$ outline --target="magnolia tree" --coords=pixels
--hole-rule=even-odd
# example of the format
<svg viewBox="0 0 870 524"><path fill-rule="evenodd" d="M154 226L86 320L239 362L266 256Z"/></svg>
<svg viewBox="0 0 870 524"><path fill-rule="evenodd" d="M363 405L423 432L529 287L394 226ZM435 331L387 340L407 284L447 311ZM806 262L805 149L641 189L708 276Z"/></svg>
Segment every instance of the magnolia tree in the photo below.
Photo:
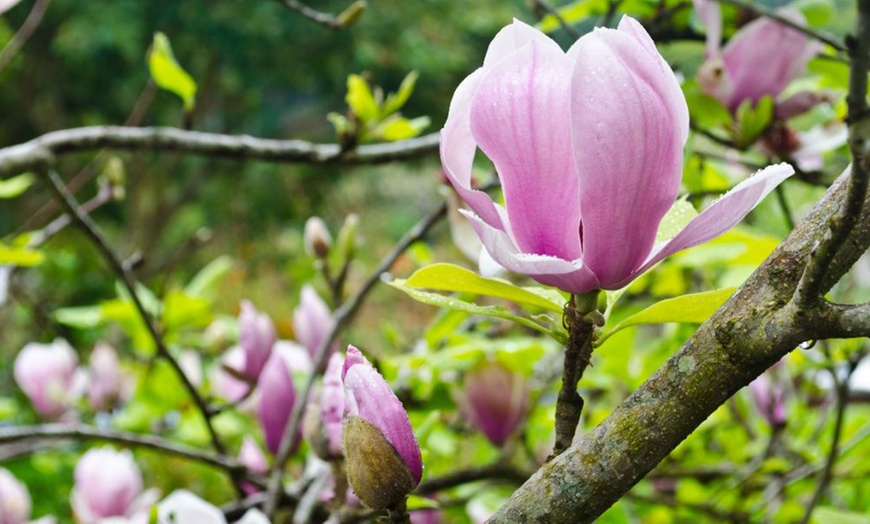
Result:
<svg viewBox="0 0 870 524"><path fill-rule="evenodd" d="M49 191L48 224L25 215L0 245L0 300L14 330L38 318L38 333L17 347L4 347L0 408L0 523L49 522L221 523L230 522L664 522L702 518L710 521L865 522L869 478L867 337L870 331L866 250L870 245L868 68L870 64L870 1L836 11L831 2L797 2L774 9L737 0L575 1L559 7L537 0L505 20L455 89L442 131L421 136L430 119L401 116L419 77L413 72L388 96L365 75L348 76L345 114L329 113L335 144L216 133L197 107L198 81L182 64L189 53L158 32L147 52L150 98L159 88L182 99L181 127L142 127L140 103L125 127L97 126L56 130L0 150L0 198L26 200ZM268 294L291 288L295 309L275 313L254 293L239 301L225 300L235 268L249 263L242 253L221 252L189 279L168 278L173 266L194 264L183 252L155 271L145 271L156 247L130 245L125 230L149 226L104 214L134 204L124 168L146 154L341 167L415 162L441 189L415 183L412 192L432 207L390 249L366 222L378 203L355 202L359 213L340 216L328 204L294 231L292 263L306 269ZM18 81L49 2L0 1L0 15L21 23L0 52L7 90L28 89ZM115 292L96 296L83 276L75 299L51 299L34 314L28 295L55 292L47 265L60 257L93 261ZM285 0L273 9L336 38L389 7L357 1L335 15ZM70 179L66 156L89 152L98 154L94 167ZM410 325L395 333L363 320L369 308ZM77 227L87 241L71 250L55 241ZM845 37L829 34L845 22L851 32ZM286 242L261 232L270 248ZM387 306L366 301L373 289Z"/></svg>

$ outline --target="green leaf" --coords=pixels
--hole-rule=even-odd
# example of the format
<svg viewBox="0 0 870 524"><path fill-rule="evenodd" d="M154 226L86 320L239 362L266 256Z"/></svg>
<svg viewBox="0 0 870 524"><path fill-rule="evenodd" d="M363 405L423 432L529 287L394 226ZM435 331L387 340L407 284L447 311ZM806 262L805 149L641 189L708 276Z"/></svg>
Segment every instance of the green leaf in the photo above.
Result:
<svg viewBox="0 0 870 524"><path fill-rule="evenodd" d="M702 92L698 84L696 79L692 78L684 82L682 86L692 121L702 129L710 130L723 127L730 127L732 120L731 114L726 107L721 104L718 100Z"/></svg>
<svg viewBox="0 0 870 524"><path fill-rule="evenodd" d="M417 71L412 71L405 77L396 93L388 95L381 109L381 118L385 118L402 108L413 92L418 75Z"/></svg>
<svg viewBox="0 0 870 524"><path fill-rule="evenodd" d="M350 74L347 80L347 89L346 102L353 112L362 123L366 123L377 118L379 110L378 104L368 83L361 75Z"/></svg>
<svg viewBox="0 0 870 524"><path fill-rule="evenodd" d="M737 141L738 145L745 147L754 143L768 127L773 120L774 112L774 104L773 99L769 96L764 96L758 101L754 108L749 100L744 100L737 109L736 118L738 126L737 131Z"/></svg>
<svg viewBox="0 0 870 524"><path fill-rule="evenodd" d="M197 273L185 288L184 293L190 297L211 300L215 298L216 292L220 291L217 287L222 279L227 275L232 268L234 263L231 257L226 255L222 255L214 259Z"/></svg>
<svg viewBox="0 0 870 524"><path fill-rule="evenodd" d="M32 174L28 173L26 173L4 180L0 180L0 199L10 199L18 197L26 191L36 180Z"/></svg>
<svg viewBox="0 0 870 524"><path fill-rule="evenodd" d="M596 345L600 345L608 338L622 329L641 324L686 323L703 323L733 294L736 288L731 287L712 291L685 295L660 301L625 319L599 336Z"/></svg>
<svg viewBox="0 0 870 524"><path fill-rule="evenodd" d="M810 522L813 524L870 524L870 515L845 511L830 507L819 507L814 510Z"/></svg>
<svg viewBox="0 0 870 524"><path fill-rule="evenodd" d="M814 27L823 26L829 22L834 12L834 6L832 0L797 0L791 3L789 7L799 9L806 19L808 25Z"/></svg>
<svg viewBox="0 0 870 524"><path fill-rule="evenodd" d="M210 304L207 300L190 296L177 289L168 291L165 297L162 320L167 331L173 331L182 328L203 328L209 324L212 318Z"/></svg>
<svg viewBox="0 0 870 524"><path fill-rule="evenodd" d="M424 129L430 125L430 119L424 116L413 119L395 116L380 124L373 134L375 138L379 138L388 141L397 141L415 137L419 135Z"/></svg>
<svg viewBox="0 0 870 524"><path fill-rule="evenodd" d="M848 86L849 78L849 66L845 63L823 58L814 58L808 64L808 71L820 77L820 83L819 87L826 87L838 89L844 89Z"/></svg>
<svg viewBox="0 0 870 524"><path fill-rule="evenodd" d="M460 292L492 297L511 301L521 305L530 306L556 312L562 314L564 306L562 302L554 302L551 295L546 297L534 288L521 288L503 280L484 278L469 270L452 264L438 263L419 269L402 284L411 288L453 292Z"/></svg>
<svg viewBox="0 0 870 524"><path fill-rule="evenodd" d="M53 316L56 321L67 326L80 329L86 329L99 326L104 321L103 308L97 304L96 306L88 306L61 308L54 311Z"/></svg>
<svg viewBox="0 0 870 524"><path fill-rule="evenodd" d="M609 6L609 0L579 0L565 6L558 8L558 15L569 25L573 25L591 16L599 16L607 13ZM561 28L561 24L558 18L552 15L547 15L537 24L537 28L543 32L550 33Z"/></svg>
<svg viewBox="0 0 870 524"><path fill-rule="evenodd" d="M699 214L692 205L686 198L681 198L676 201L660 222L655 241L656 243L672 239L689 224L688 223Z"/></svg>
<svg viewBox="0 0 870 524"><path fill-rule="evenodd" d="M468 302L457 298L420 290L407 285L407 281L399 280L393 280L389 285L405 293L417 301L434 306L473 314L505 319L536 330L548 335L563 343L566 339L565 333L558 333L530 319L512 314L505 306L483 306Z"/></svg>
<svg viewBox="0 0 870 524"><path fill-rule="evenodd" d="M155 32L148 59L149 71L156 84L161 88L175 94L181 98L186 112L190 112L194 108L197 85L193 79L178 63L173 54L169 40L162 32Z"/></svg>
<svg viewBox="0 0 870 524"><path fill-rule="evenodd" d="M27 266L36 266L43 262L45 257L43 252L29 249L25 247L16 247L10 246L0 243L0 265Z"/></svg>

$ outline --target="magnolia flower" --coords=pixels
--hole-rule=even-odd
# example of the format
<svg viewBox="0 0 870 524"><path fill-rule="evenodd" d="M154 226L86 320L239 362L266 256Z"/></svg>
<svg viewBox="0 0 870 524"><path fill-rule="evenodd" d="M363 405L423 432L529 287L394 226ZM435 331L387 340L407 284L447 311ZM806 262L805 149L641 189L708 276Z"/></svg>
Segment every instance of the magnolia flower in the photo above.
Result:
<svg viewBox="0 0 870 524"><path fill-rule="evenodd" d="M276 339L275 327L267 314L259 313L249 301L245 300L241 304L241 309L238 320L239 324L239 344L243 349L245 357L244 366L240 371L251 380L256 380L270 356L272 352Z"/></svg>
<svg viewBox="0 0 870 524"><path fill-rule="evenodd" d="M518 21L500 31L490 45L483 66L463 81L456 91L442 135L441 156L446 175L473 213L466 213L490 256L509 270L528 275L542 283L578 294L600 289L620 289L671 253L706 242L734 226L774 187L794 172L789 165L772 166L743 182L695 218L671 240L655 243L658 225L675 200L680 186L683 147L688 134L688 109L676 78L641 25L626 15L616 30L600 28L578 40L567 54L541 32ZM494 162L504 193L505 207L496 204L484 193L470 187L472 162L477 146Z"/></svg>
<svg viewBox="0 0 870 524"><path fill-rule="evenodd" d="M785 425L786 421L786 394L784 386L780 383L774 381L768 372L756 378L748 387L755 405L758 410L765 418L772 427L780 427Z"/></svg>
<svg viewBox="0 0 870 524"><path fill-rule="evenodd" d="M299 306L293 312L293 325L297 341L307 349L312 359L315 359L317 351L323 341L330 333L334 324L333 316L325 302L319 296L312 286L306 284L301 291ZM328 350L331 352L335 351L335 345Z"/></svg>
<svg viewBox="0 0 870 524"><path fill-rule="evenodd" d="M345 406L344 387L342 379L344 360L339 354L333 354L329 361L323 379L323 386L321 390L320 403L321 417L329 453L333 456L342 456L341 446L342 442L342 429Z"/></svg>
<svg viewBox="0 0 870 524"><path fill-rule="evenodd" d="M71 506L78 522L85 524L95 524L105 519L116 517L121 517L136 522L146 522L150 508L157 499L157 490L148 490L142 493L142 482L141 473L130 452L126 450L118 452L109 447L91 449L80 458L75 469L75 483L71 496Z"/></svg>
<svg viewBox="0 0 870 524"><path fill-rule="evenodd" d="M217 507L205 501L189 491L182 489L173 492L157 505L157 524L228 524L222 511ZM270 524L268 519L260 510L250 508L236 524Z"/></svg>
<svg viewBox="0 0 870 524"><path fill-rule="evenodd" d="M51 419L59 417L74 403L80 393L77 386L77 355L69 343L61 339L57 339L51 344L28 343L20 352L16 358L14 366L14 375L16 382L26 394L34 408L41 416Z"/></svg>
<svg viewBox="0 0 870 524"><path fill-rule="evenodd" d="M267 448L274 454L278 452L282 436L296 401L296 394L289 364L281 352L274 352L263 368L257 386L260 394L257 410L258 417L263 429Z"/></svg>
<svg viewBox="0 0 870 524"><path fill-rule="evenodd" d="M804 34L767 17L762 17L744 26L721 48L722 19L718 4L707 0L695 0L695 9L707 27L708 49L708 59L698 72L699 85L703 92L717 99L733 112L745 100L755 103L764 96L778 97L788 84L803 73L809 60L819 51L821 45ZM779 14L799 24L805 24L806 20L798 10L780 9ZM799 98L789 103L794 110L809 95L799 94Z"/></svg>
<svg viewBox="0 0 870 524"><path fill-rule="evenodd" d="M265 474L268 470L268 462L260 447L253 438L249 436L245 436L238 456L239 463L252 472L260 474ZM256 493L260 489L249 483L242 483L242 488L247 494Z"/></svg>
<svg viewBox="0 0 870 524"><path fill-rule="evenodd" d="M102 410L111 409L117 400L121 399L123 393L124 377L121 371L119 359L116 351L112 346L104 342L100 342L95 347L90 356L88 374L88 389L87 394L90 407L95 410Z"/></svg>
<svg viewBox="0 0 870 524"><path fill-rule="evenodd" d="M0 467L0 524L23 524L28 521L31 511L31 499L25 486L20 482L6 469Z"/></svg>
<svg viewBox="0 0 870 524"><path fill-rule="evenodd" d="M409 418L401 403L384 379L354 346L349 346L342 370L345 395L345 423L343 440L349 481L358 497L368 506L375 509L386 509L398 503L418 485L422 475L422 459L420 449L412 429Z"/></svg>
<svg viewBox="0 0 870 524"><path fill-rule="evenodd" d="M461 410L467 419L471 422L496 446L502 446L524 421L527 413L527 403L530 389L521 373L514 372L499 362L484 361L466 374L464 381L466 385L459 402Z"/></svg>
<svg viewBox="0 0 870 524"><path fill-rule="evenodd" d="M239 346L234 346L223 355L212 373L212 385L215 393L232 402L237 402L247 395L251 387L247 382L243 380L237 375L242 375L240 370L244 367L245 361L245 351Z"/></svg>

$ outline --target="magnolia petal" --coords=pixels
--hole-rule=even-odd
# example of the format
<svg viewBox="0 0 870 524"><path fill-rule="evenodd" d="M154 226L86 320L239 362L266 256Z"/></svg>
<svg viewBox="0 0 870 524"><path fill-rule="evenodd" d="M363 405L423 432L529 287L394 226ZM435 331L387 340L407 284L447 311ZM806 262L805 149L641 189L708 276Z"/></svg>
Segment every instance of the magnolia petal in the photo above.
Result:
<svg viewBox="0 0 870 524"><path fill-rule="evenodd" d="M289 365L283 356L277 352L273 352L262 371L257 385L260 395L257 413L264 435L267 448L273 455L277 453L286 427L296 401L296 393Z"/></svg>
<svg viewBox="0 0 870 524"><path fill-rule="evenodd" d="M511 231L520 249L525 253L553 256L570 260L580 256L579 222L580 214L577 173L574 165L570 133L570 115L565 106L570 97L570 74L571 62L563 52L535 41L499 61L480 83L471 105L471 127L474 138L483 152L493 161L502 184Z"/></svg>
<svg viewBox="0 0 870 524"><path fill-rule="evenodd" d="M722 234L736 225L769 193L783 181L794 173L794 169L788 164L782 163L767 167L737 185L693 219L683 230L672 239L656 247L642 267L637 270L635 274L618 284L618 288L623 286L661 260L674 253L706 242Z"/></svg>
<svg viewBox="0 0 870 524"><path fill-rule="evenodd" d="M706 29L706 47L708 60L718 54L721 46L722 30L722 20L721 9L717 1L709 0L693 0L694 9L698 17L704 25Z"/></svg>
<svg viewBox="0 0 870 524"><path fill-rule="evenodd" d="M557 287L565 291L579 294L588 292L601 287L596 277L588 267L583 264L582 260L568 261L555 257L543 255L531 255L521 252L508 233L493 228L477 216L467 212L462 212L467 216L491 258L506 269L517 273L529 275L540 283Z"/></svg>
<svg viewBox="0 0 870 524"><path fill-rule="evenodd" d="M486 193L472 188L472 167L477 145L471 132L471 105L476 89L485 75L482 69L478 69L464 80L458 87L451 102L447 120L441 133L440 154L445 175L465 203L492 226L501 228L501 220L490 197Z"/></svg>
<svg viewBox="0 0 870 524"><path fill-rule="evenodd" d="M656 50L653 42L639 23L624 16L618 30L598 29L578 41L570 52L576 57L571 104L574 153L579 174L582 216L583 261L594 273L605 289L629 275L645 260L652 248L659 223L676 198L681 177L682 149L688 134L688 109L676 77Z"/></svg>
<svg viewBox="0 0 870 524"><path fill-rule="evenodd" d="M562 51L556 43L542 32L535 28L521 21L514 19L512 24L505 27L498 32L490 44L484 59L483 68L487 69L493 66L507 56L534 41L538 42L555 50L561 53Z"/></svg>
<svg viewBox="0 0 870 524"><path fill-rule="evenodd" d="M345 410L348 414L360 417L376 427L394 448L407 466L415 482L419 483L422 476L422 459L419 446L413 433L409 418L401 402L381 375L354 346L349 346L345 365L349 362L359 362L362 358L362 363L352 365L346 372L344 379L346 398Z"/></svg>

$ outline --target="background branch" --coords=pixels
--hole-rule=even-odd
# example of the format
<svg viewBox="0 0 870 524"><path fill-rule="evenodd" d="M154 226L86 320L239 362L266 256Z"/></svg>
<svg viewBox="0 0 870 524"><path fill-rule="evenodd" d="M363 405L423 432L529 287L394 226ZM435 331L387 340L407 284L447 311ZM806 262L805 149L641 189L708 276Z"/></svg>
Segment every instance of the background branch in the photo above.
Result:
<svg viewBox="0 0 870 524"><path fill-rule="evenodd" d="M717 0L718 2L732 5L771 19L807 35L808 36L826 44L841 52L846 52L847 48L835 37L826 33L806 26L781 15L775 10L762 5L758 2L749 2L742 0Z"/></svg>
<svg viewBox="0 0 870 524"><path fill-rule="evenodd" d="M365 0L357 0L337 16L318 11L296 0L276 0L281 4L308 19L318 24L331 29L337 29L345 27L354 21L366 6Z"/></svg>
<svg viewBox="0 0 870 524"><path fill-rule="evenodd" d="M22 25L12 38L0 52L0 75L7 68L18 54L23 46L32 35L40 24L51 0L36 0L30 12Z"/></svg>

